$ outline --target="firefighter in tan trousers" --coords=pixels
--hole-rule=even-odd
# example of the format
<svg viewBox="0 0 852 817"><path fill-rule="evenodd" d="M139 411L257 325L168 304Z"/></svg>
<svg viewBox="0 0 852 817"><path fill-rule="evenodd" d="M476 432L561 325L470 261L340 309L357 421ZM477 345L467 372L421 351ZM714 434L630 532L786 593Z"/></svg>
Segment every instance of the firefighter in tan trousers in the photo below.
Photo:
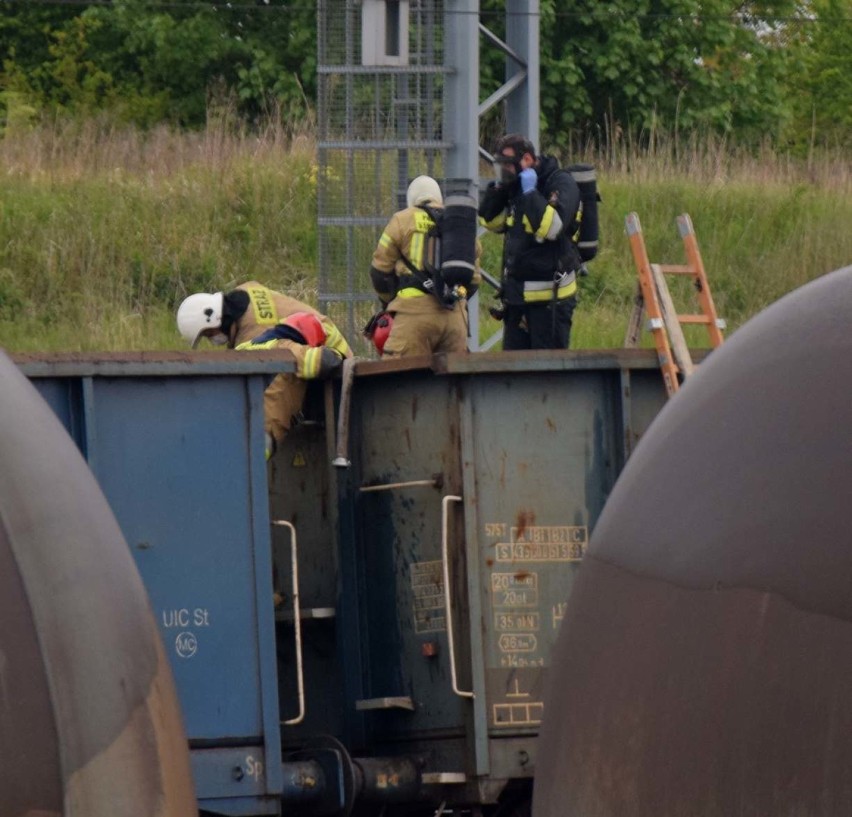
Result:
<svg viewBox="0 0 852 817"><path fill-rule="evenodd" d="M392 318L390 333L380 351L385 358L445 352L467 352L468 324L467 300L475 293L480 281L479 264L482 245L475 239L475 267L470 284L453 304L442 303L429 288L428 275L424 272L429 251L429 234L435 223L427 211L429 207L443 208L443 197L438 183L430 176L419 176L411 182L407 191L407 207L393 215L383 233L372 258L370 274L374 289Z"/></svg>
<svg viewBox="0 0 852 817"><path fill-rule="evenodd" d="M283 440L301 411L307 387L306 381L327 376L338 368L344 359L353 356L348 343L332 321L309 305L250 280L226 293L197 293L186 298L178 309L177 322L180 333L195 347L204 336L214 344L242 351L275 348L285 348L296 358L297 372L276 375L264 393L264 405L267 459Z"/></svg>

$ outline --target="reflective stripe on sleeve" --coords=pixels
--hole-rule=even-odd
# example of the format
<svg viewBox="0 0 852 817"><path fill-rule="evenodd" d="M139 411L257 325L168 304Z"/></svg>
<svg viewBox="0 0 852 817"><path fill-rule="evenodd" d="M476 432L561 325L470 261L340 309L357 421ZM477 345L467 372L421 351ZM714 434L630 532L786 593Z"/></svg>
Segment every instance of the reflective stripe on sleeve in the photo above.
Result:
<svg viewBox="0 0 852 817"><path fill-rule="evenodd" d="M313 379L318 377L320 373L323 347L312 347L306 349L301 362L300 371L297 372L298 376L304 379Z"/></svg>
<svg viewBox="0 0 852 817"><path fill-rule="evenodd" d="M543 237L547 240L554 240L561 234L563 227L563 221L555 209L548 205L545 211L545 215L535 237L539 237L543 230ZM546 231L544 225L548 225Z"/></svg>
<svg viewBox="0 0 852 817"><path fill-rule="evenodd" d="M255 343L252 341L247 341L240 344L235 347L236 351L274 349L277 348L279 342L279 338L273 338L267 341L259 343Z"/></svg>
<svg viewBox="0 0 852 817"><path fill-rule="evenodd" d="M558 220L558 215L554 209L549 205L545 207L543 216L538 228L534 234L537 240L543 240L550 237L549 235L554 219L554 215Z"/></svg>
<svg viewBox="0 0 852 817"><path fill-rule="evenodd" d="M351 350L346 340L338 328L329 321L323 321L323 326L326 332L326 339L325 346L330 348L345 358L351 355Z"/></svg>
<svg viewBox="0 0 852 817"><path fill-rule="evenodd" d="M501 211L496 217L488 221L487 221L482 217L479 218L480 225L492 232L501 232L505 230L507 223L506 211Z"/></svg>

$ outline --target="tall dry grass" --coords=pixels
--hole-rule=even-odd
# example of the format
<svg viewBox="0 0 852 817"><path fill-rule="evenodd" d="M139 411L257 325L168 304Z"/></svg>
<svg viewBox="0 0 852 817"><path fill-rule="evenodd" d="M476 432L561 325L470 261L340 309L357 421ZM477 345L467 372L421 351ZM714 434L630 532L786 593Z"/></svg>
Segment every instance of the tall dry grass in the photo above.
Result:
<svg viewBox="0 0 852 817"><path fill-rule="evenodd" d="M75 350L173 348L179 344L173 325L174 304L191 291L224 287L256 277L310 299L315 293L314 141L309 122L303 128L272 125L251 132L225 116L213 119L202 133L181 133L162 127L145 133L99 121L56 124L5 136L0 142L0 171L5 179L0 191L0 344L11 350Z"/></svg>
<svg viewBox="0 0 852 817"><path fill-rule="evenodd" d="M221 174L247 159L278 160L289 155L313 154L315 141L315 123L312 117L295 121L284 121L278 116L270 117L265 124L250 129L227 105L211 112L205 130L181 132L164 124L145 131L131 126L119 125L104 117L81 120L58 120L10 131L8 127L0 140L0 167L4 176L28 180L34 183L47 181L68 182L104 177L137 177L151 180L167 178L195 169L204 169Z"/></svg>
<svg viewBox="0 0 852 817"><path fill-rule="evenodd" d="M687 175L693 181L708 184L739 182L758 185L790 185L809 184L820 188L849 194L852 188L852 158L841 149L833 150L811 144L804 155L797 149L785 150L776 145L768 138L756 147L739 145L729 136L712 133L680 135L653 129L634 134L622 130L616 126L608 126L602 138L581 140L572 152L595 164L604 173L615 178L631 178L640 183Z"/></svg>

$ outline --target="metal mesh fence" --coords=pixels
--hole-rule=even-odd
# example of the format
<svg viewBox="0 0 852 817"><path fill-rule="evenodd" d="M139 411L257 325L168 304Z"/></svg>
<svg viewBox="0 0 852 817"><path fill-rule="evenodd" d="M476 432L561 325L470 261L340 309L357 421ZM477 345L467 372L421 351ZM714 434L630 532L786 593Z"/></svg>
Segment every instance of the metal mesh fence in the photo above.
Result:
<svg viewBox="0 0 852 817"><path fill-rule="evenodd" d="M443 3L439 0L409 0L406 65L363 65L362 53L363 4L354 0L320 0L318 7L318 163L319 305L339 326L361 356L370 352L360 330L379 305L369 279L370 260L382 231L393 212L405 206L405 192L411 179L425 172L441 182L447 147L442 130L444 69L443 62Z"/></svg>

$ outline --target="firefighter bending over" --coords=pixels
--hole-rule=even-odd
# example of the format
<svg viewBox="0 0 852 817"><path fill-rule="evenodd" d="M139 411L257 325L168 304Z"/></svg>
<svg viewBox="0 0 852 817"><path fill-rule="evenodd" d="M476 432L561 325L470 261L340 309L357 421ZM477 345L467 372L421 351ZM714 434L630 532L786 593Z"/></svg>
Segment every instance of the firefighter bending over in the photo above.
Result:
<svg viewBox="0 0 852 817"><path fill-rule="evenodd" d="M180 304L177 314L177 324L181 335L195 348L204 336L213 343L242 351L281 348L289 350L296 358L297 372L276 375L264 393L264 405L267 459L271 455L300 415L307 387L305 381L328 376L353 354L346 340L331 320L310 306L291 297L266 287L255 281L249 281L226 293L197 293L189 296Z"/></svg>

